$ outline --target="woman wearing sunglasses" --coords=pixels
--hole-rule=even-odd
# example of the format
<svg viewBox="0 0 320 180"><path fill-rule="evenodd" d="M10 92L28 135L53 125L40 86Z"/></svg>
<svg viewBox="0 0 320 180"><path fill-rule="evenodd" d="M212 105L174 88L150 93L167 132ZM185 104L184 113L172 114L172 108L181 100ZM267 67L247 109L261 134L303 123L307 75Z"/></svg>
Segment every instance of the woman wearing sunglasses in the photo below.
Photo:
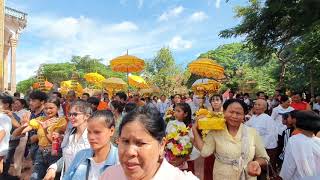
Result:
<svg viewBox="0 0 320 180"><path fill-rule="evenodd" d="M66 132L64 139L61 145L62 151L62 157L57 162L53 164L48 168L47 173L44 180L51 180L56 178L57 174L61 172L61 178L64 173L68 170L76 154L81 150L85 149L90 148L90 145L87 136L88 132L87 131L87 121L91 114L92 110L90 104L82 100L76 100L71 106L70 111L68 115L73 128L70 131Z"/></svg>

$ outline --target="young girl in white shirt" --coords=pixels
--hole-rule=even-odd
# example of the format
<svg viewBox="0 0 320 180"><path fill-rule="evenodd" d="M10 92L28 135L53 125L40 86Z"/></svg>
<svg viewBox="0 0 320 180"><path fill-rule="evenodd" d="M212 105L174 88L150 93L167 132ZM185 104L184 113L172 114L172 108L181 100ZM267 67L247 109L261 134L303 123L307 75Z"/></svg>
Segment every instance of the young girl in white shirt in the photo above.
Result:
<svg viewBox="0 0 320 180"><path fill-rule="evenodd" d="M180 127L190 127L189 136L192 142L193 137L192 130L191 132L192 119L191 117L192 115L190 106L186 103L179 103L177 104L176 104L174 113L175 119L176 120L169 121L166 128L166 134L168 134L176 131L177 126ZM169 160L169 163L183 170L188 170L193 172L193 161L187 161L190 160L189 157L184 157L186 158L176 158L173 160Z"/></svg>

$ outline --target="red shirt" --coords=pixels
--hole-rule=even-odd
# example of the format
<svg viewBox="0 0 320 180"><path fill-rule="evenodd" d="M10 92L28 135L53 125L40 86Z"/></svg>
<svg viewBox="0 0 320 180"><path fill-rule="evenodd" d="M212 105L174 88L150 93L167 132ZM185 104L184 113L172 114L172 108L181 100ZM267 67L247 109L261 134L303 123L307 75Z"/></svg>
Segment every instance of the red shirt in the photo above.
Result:
<svg viewBox="0 0 320 180"><path fill-rule="evenodd" d="M305 102L303 101L298 103L292 102L290 106L294 108L296 110L306 110L307 109L308 103Z"/></svg>

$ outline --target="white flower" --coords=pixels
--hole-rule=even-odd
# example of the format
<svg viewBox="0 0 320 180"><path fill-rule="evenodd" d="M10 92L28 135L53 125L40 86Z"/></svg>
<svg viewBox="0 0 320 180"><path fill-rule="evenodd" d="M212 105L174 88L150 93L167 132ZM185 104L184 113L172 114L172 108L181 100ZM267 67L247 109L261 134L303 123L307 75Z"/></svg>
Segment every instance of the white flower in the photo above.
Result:
<svg viewBox="0 0 320 180"><path fill-rule="evenodd" d="M184 146L188 144L189 142L190 144L190 140L191 140L189 136L187 135L185 136L180 137L179 142L182 146Z"/></svg>
<svg viewBox="0 0 320 180"><path fill-rule="evenodd" d="M169 142L171 143L169 143L166 145L168 150L169 148L170 150L174 147L173 143Z"/></svg>

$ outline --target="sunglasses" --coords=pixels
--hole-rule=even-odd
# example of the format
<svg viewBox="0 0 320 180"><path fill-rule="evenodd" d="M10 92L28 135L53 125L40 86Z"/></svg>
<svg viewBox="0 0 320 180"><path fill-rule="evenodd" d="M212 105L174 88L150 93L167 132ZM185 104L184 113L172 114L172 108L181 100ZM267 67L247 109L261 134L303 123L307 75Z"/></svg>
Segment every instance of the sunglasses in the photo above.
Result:
<svg viewBox="0 0 320 180"><path fill-rule="evenodd" d="M71 112L67 115L70 117L73 117L71 116L76 117L79 115L84 113L78 112Z"/></svg>

